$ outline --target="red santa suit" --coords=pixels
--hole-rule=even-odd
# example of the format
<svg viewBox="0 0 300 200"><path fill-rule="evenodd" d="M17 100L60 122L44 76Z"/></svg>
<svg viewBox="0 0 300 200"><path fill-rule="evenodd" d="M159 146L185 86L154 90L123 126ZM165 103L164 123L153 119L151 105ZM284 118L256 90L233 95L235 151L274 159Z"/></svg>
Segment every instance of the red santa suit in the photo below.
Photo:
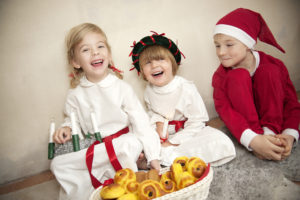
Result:
<svg viewBox="0 0 300 200"><path fill-rule="evenodd" d="M262 52L257 52L253 51L256 61L256 71L251 75L247 70L239 68L239 69L226 68L221 65L214 74L212 83L214 88L214 92L213 96L216 109L222 119L233 135L244 145L248 148L249 143L256 134L271 133L283 133L293 135L297 141L299 137L298 129L300 118L300 105L298 102L295 89L291 81L287 70L284 64L280 60L273 57Z"/></svg>

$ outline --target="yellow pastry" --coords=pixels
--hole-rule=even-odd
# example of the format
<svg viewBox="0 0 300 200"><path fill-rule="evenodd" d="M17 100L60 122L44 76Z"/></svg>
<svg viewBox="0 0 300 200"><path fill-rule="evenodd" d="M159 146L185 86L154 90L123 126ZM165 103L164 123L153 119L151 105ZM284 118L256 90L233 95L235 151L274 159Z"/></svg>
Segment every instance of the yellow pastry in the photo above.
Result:
<svg viewBox="0 0 300 200"><path fill-rule="evenodd" d="M125 194L125 191L123 187L122 187L118 184L111 184L106 186L101 190L100 195L102 199L115 199Z"/></svg>
<svg viewBox="0 0 300 200"><path fill-rule="evenodd" d="M183 171L182 166L178 163L173 163L170 168L170 169L172 176L172 181L173 179L176 183L178 182L178 178L181 173L183 173Z"/></svg>
<svg viewBox="0 0 300 200"><path fill-rule="evenodd" d="M173 163L177 163L181 164L181 165L183 169L183 171L186 171L187 170L186 166L186 162L187 162L189 158L185 156L180 156L182 157L177 157L173 162Z"/></svg>
<svg viewBox="0 0 300 200"><path fill-rule="evenodd" d="M177 187L178 190L184 188L193 184L194 184L197 179L191 175L191 174L186 171L182 173L181 173L178 178Z"/></svg>
<svg viewBox="0 0 300 200"><path fill-rule="evenodd" d="M138 196L136 194L130 193L128 193L123 195L120 197L116 199L118 200L138 200Z"/></svg>
<svg viewBox="0 0 300 200"><path fill-rule="evenodd" d="M206 163L201 159L197 157L191 157L187 162L187 171L192 175L197 178L197 179L201 177L201 176L204 172L206 168Z"/></svg>
<svg viewBox="0 0 300 200"><path fill-rule="evenodd" d="M114 183L116 183L120 185L125 188L128 182L135 181L136 181L136 176L134 172L130 169L129 168L125 168L125 169L118 170L115 175L114 178Z"/></svg>
<svg viewBox="0 0 300 200"><path fill-rule="evenodd" d="M127 194L128 193L133 193L137 194L140 183L139 183L136 181L132 181L127 183L125 189Z"/></svg>
<svg viewBox="0 0 300 200"><path fill-rule="evenodd" d="M173 180L165 178L163 180L162 178L160 182L161 184L163 189L166 193L170 193L176 191L176 184Z"/></svg>
<svg viewBox="0 0 300 200"><path fill-rule="evenodd" d="M165 194L165 193L162 188L162 186L158 181L152 180L146 180L141 183L140 182L140 186L138 190L138 195L140 199L141 200L147 200L156 198L161 196Z"/></svg>
<svg viewBox="0 0 300 200"><path fill-rule="evenodd" d="M161 175L161 181L163 181L167 179L171 179L172 181L172 172L171 171L167 171Z"/></svg>

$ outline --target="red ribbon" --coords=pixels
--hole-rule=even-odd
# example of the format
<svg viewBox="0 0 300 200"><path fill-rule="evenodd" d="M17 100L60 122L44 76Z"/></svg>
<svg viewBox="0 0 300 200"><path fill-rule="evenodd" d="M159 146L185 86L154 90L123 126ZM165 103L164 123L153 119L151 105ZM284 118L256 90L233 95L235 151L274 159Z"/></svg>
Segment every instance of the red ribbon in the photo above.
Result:
<svg viewBox="0 0 300 200"><path fill-rule="evenodd" d="M184 123L187 121L185 120L180 121L174 120L170 121L169 122L170 125L175 125L175 131L178 132L181 127L183 130L184 127Z"/></svg>
<svg viewBox="0 0 300 200"><path fill-rule="evenodd" d="M103 141L105 144L106 149L110 162L116 171L117 171L123 168L122 167L117 158L112 142L112 140L120 136L129 132L129 128L127 127L114 134L104 138ZM100 143L100 142L96 140L87 150L86 153L86 163L91 179L92 184L95 189L103 185L107 185L113 182L113 180L111 179L107 180L102 184L92 173L92 166L94 155L94 146Z"/></svg>
<svg viewBox="0 0 300 200"><path fill-rule="evenodd" d="M136 44L136 41L134 41L132 46L129 47L134 48ZM133 48L129 55L129 57L132 55L133 51Z"/></svg>
<svg viewBox="0 0 300 200"><path fill-rule="evenodd" d="M111 68L114 72L118 71L116 72L123 73L123 71L122 71L117 68L113 66L108 67Z"/></svg>
<svg viewBox="0 0 300 200"><path fill-rule="evenodd" d="M149 31L153 33L153 35L164 36L166 34L164 33L158 34L158 33L154 31Z"/></svg>

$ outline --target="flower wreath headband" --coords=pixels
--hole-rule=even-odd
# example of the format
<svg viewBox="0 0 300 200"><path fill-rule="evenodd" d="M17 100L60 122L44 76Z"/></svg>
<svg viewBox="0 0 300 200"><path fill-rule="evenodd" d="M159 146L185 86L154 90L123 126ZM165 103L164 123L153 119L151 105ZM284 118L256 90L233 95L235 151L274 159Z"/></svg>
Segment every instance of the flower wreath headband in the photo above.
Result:
<svg viewBox="0 0 300 200"><path fill-rule="evenodd" d="M130 46L133 48L129 56L129 57L132 56L132 59L134 67L129 70L131 71L135 69L137 70L138 74L140 73L139 58L139 57L141 53L146 47L154 45L160 45L170 50L170 51L174 57L178 65L180 65L181 59L181 55L185 58L184 54L182 53L174 42L166 37L164 37L165 33L159 34L153 31L149 31L153 33L151 36L147 36L143 38L137 43L134 40L133 45L134 46Z"/></svg>

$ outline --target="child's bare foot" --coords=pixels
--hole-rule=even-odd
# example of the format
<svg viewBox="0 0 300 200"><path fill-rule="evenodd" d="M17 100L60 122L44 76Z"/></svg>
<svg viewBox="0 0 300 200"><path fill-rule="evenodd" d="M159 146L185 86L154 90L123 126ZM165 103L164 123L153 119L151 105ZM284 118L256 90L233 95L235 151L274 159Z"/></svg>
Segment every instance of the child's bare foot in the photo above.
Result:
<svg viewBox="0 0 300 200"><path fill-rule="evenodd" d="M137 165L138 169L143 170L147 170L148 169L147 162L146 158L145 157L144 153L141 153L139 156L139 157L136 163L137 163Z"/></svg>

